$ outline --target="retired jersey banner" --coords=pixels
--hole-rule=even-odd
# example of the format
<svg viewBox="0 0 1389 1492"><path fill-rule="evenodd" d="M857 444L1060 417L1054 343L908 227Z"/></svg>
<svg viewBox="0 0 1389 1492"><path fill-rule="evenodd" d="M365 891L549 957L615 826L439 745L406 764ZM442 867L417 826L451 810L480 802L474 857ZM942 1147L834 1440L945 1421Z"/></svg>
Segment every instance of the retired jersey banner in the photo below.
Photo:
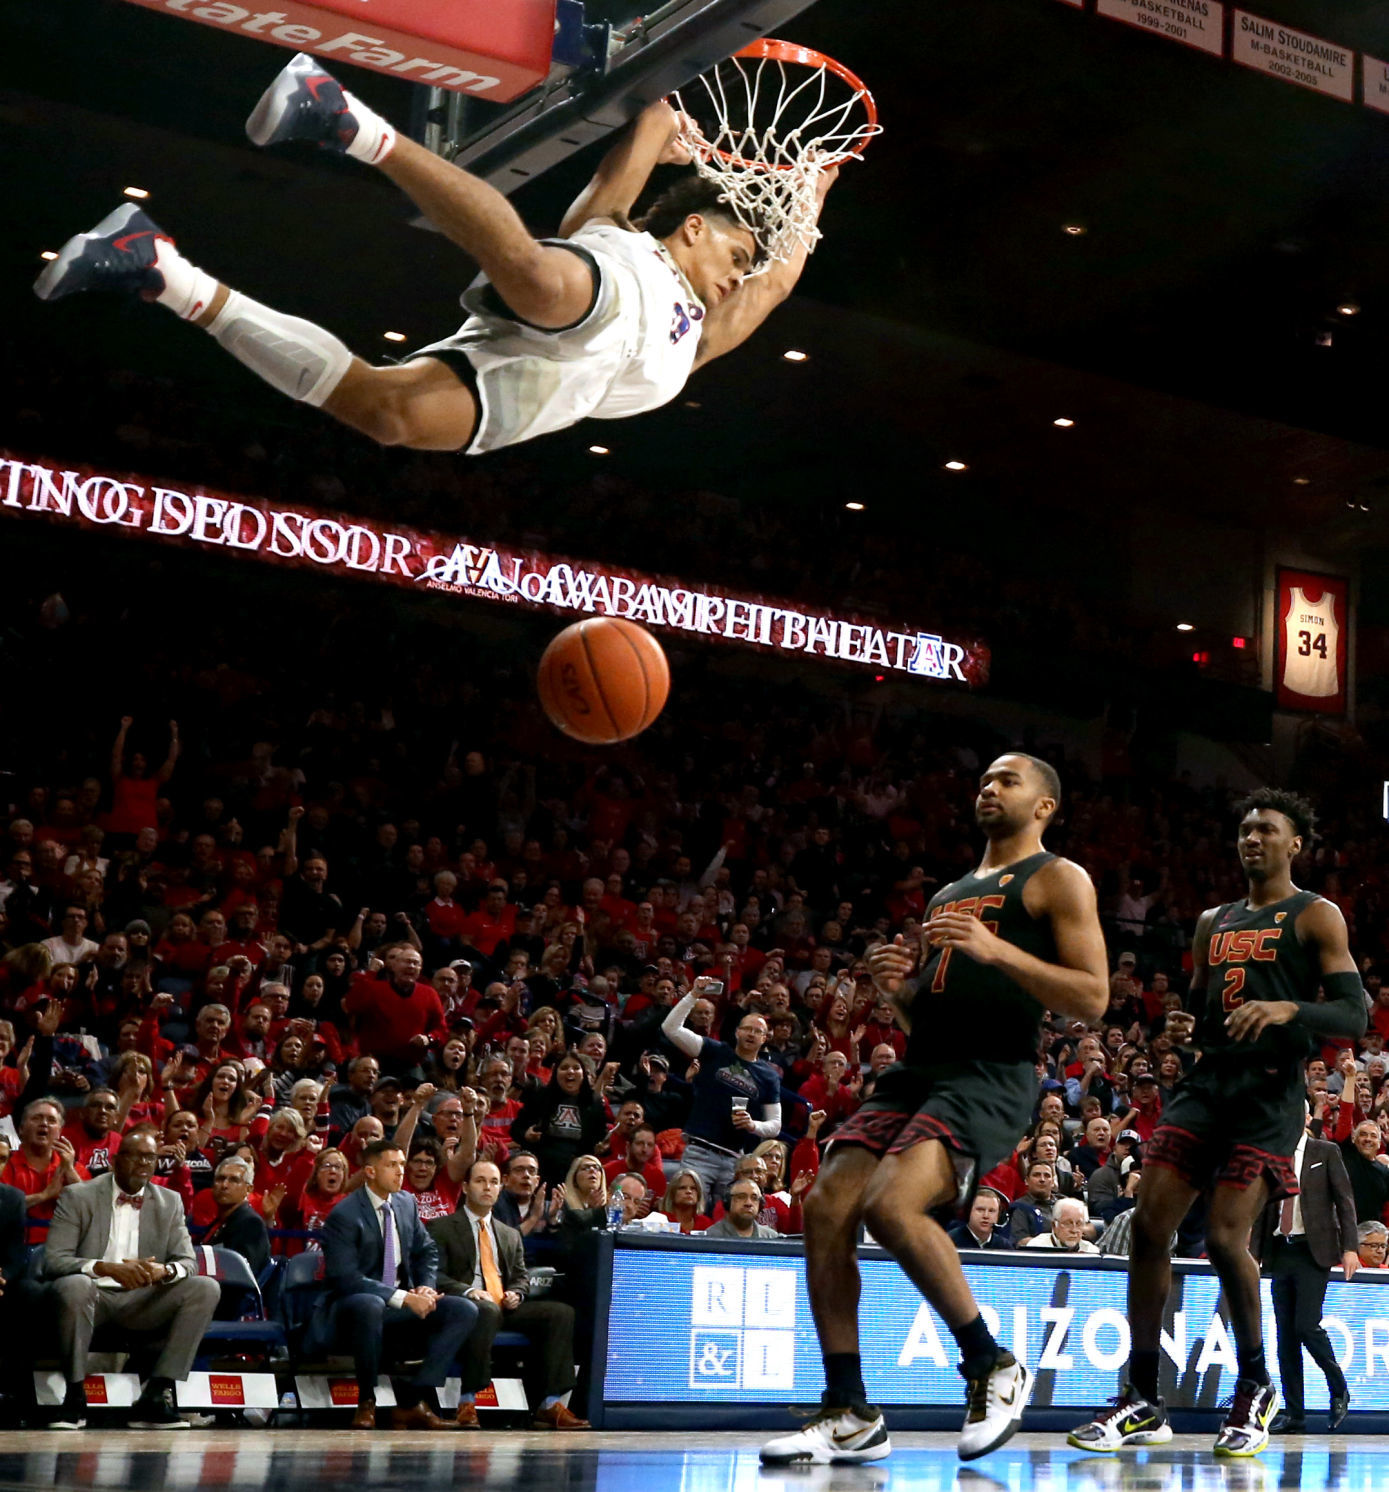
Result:
<svg viewBox="0 0 1389 1492"><path fill-rule="evenodd" d="M1281 709L1337 715L1346 714L1349 616L1349 584L1346 578L1281 568L1277 572L1275 703Z"/></svg>
<svg viewBox="0 0 1389 1492"><path fill-rule="evenodd" d="M1231 57L1237 63L1348 102L1353 102L1354 51L1339 45L1243 11L1235 11Z"/></svg>
<svg viewBox="0 0 1389 1492"><path fill-rule="evenodd" d="M1224 6L1216 0L1097 0L1097 13L1127 23L1161 36L1218 56L1224 55Z"/></svg>
<svg viewBox="0 0 1389 1492"><path fill-rule="evenodd" d="M553 613L619 617L660 630L734 643L780 654L794 653L937 682L978 686L988 681L989 649L979 639L953 639L916 627L726 591L720 586L645 575L600 564L486 543L253 497L167 488L128 474L111 474L84 467L57 467L0 453L0 516L29 517L187 547L220 548L232 556L379 580L420 591Z"/></svg>

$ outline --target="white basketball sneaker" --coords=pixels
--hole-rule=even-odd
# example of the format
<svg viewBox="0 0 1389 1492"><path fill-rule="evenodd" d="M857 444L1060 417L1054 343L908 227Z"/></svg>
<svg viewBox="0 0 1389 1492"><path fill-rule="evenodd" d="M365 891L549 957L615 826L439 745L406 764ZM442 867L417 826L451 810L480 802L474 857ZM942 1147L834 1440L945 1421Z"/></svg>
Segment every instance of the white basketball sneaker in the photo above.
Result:
<svg viewBox="0 0 1389 1492"><path fill-rule="evenodd" d="M799 1463L817 1465L844 1464L879 1460L890 1454L891 1446L882 1415L878 1410L861 1402L848 1407L824 1406L797 1431L769 1441L759 1453L763 1464Z"/></svg>
<svg viewBox="0 0 1389 1492"><path fill-rule="evenodd" d="M1240 1378L1225 1421L1214 1443L1214 1454L1218 1457L1250 1457L1260 1454L1269 1445L1271 1424L1281 1406L1278 1390L1272 1383L1260 1385L1250 1379Z"/></svg>
<svg viewBox="0 0 1389 1492"><path fill-rule="evenodd" d="M958 1447L959 1459L966 1461L982 1457L1005 1444L1019 1428L1023 1412L1033 1387L1033 1375L1008 1352L1004 1350L986 1374L976 1379L967 1379L967 1414Z"/></svg>

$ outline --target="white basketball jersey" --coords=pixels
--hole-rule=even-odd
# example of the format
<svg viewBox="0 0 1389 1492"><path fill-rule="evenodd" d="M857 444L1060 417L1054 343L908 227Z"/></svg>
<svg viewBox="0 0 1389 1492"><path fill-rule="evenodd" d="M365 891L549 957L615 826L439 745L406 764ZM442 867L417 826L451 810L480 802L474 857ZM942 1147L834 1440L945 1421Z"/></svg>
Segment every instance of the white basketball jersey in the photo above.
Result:
<svg viewBox="0 0 1389 1492"><path fill-rule="evenodd" d="M1314 604L1309 602L1301 588L1293 588L1285 624L1285 663L1283 685L1289 691L1311 698L1331 697L1339 693L1338 662L1339 622L1335 613L1335 595L1328 591Z"/></svg>
<svg viewBox="0 0 1389 1492"><path fill-rule="evenodd" d="M498 313L484 281L472 286L462 301L473 313L455 336L419 350L418 357L443 348L463 352L475 369L481 406L479 425L468 452L484 453L571 425L586 417L621 418L659 407L675 397L687 381L696 357L705 308L667 249L653 236L597 219L559 243L571 243L591 254L599 270L595 304L579 324L560 331L541 330Z"/></svg>

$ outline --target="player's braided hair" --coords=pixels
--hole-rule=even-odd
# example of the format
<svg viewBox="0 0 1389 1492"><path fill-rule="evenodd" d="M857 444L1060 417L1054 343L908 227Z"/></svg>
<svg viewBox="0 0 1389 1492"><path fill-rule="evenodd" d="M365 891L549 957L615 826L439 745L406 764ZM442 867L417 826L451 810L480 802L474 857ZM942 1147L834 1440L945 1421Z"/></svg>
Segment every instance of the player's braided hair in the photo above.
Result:
<svg viewBox="0 0 1389 1492"><path fill-rule="evenodd" d="M1306 843L1310 843L1315 831L1316 816L1312 804L1306 799L1287 790L1265 787L1253 791L1236 805L1237 816L1240 820L1252 811L1265 809L1279 812L1292 823L1295 831Z"/></svg>
<svg viewBox="0 0 1389 1492"><path fill-rule="evenodd" d="M747 228L757 241L756 256L759 261L763 257L764 225L760 222L745 224L729 203L719 185L693 173L678 180L659 195L635 225L658 239L663 239L674 233L691 214L720 217L731 225Z"/></svg>

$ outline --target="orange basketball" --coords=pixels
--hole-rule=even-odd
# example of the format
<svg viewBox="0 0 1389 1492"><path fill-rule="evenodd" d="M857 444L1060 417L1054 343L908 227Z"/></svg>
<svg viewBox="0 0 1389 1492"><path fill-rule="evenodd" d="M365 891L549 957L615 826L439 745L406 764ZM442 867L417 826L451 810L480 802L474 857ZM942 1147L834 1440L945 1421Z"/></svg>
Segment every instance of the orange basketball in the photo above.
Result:
<svg viewBox="0 0 1389 1492"><path fill-rule="evenodd" d="M632 738L650 726L665 704L669 690L669 667L658 640L637 624L616 618L591 617L565 628L550 642L541 659L538 672L538 692L542 706L553 723L569 736L589 744L612 744Z"/></svg>

